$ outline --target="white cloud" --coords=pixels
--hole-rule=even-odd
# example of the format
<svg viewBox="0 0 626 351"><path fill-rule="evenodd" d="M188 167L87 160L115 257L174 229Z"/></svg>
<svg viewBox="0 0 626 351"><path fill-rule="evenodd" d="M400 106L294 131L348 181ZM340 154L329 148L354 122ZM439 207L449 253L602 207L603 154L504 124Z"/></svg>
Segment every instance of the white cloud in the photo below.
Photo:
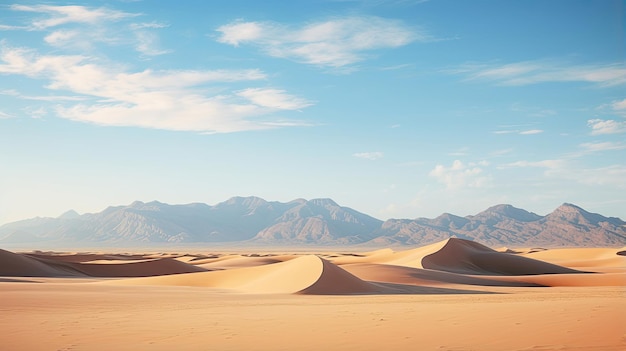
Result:
<svg viewBox="0 0 626 351"><path fill-rule="evenodd" d="M594 143L584 143L580 145L583 149L589 152L596 152L614 150L621 150L626 149L626 144L619 142L596 142Z"/></svg>
<svg viewBox="0 0 626 351"><path fill-rule="evenodd" d="M614 101L611 105L613 111L619 115L626 117L626 99L624 99L622 100Z"/></svg>
<svg viewBox="0 0 626 351"><path fill-rule="evenodd" d="M0 95L4 95L11 96L26 100L59 102L62 101L77 101L86 100L86 97L76 96L57 95L37 96L32 96L24 95L16 91L17 90L6 90L0 91Z"/></svg>
<svg viewBox="0 0 626 351"><path fill-rule="evenodd" d="M136 43L135 47L136 51L148 56L156 56L172 52L169 50L165 50L160 48L160 40L158 36L154 33L149 31L143 30L136 30L135 33Z"/></svg>
<svg viewBox="0 0 626 351"><path fill-rule="evenodd" d="M44 41L50 45L56 46L60 46L64 45L69 42L75 42L77 37L81 36L81 32L77 30L58 30L51 33L44 38Z"/></svg>
<svg viewBox="0 0 626 351"><path fill-rule="evenodd" d="M124 44L135 46L135 50L146 56L153 56L171 52L160 48L159 39L153 30L167 27L166 24L155 22L132 23L128 24L124 23L113 26L108 25L112 22L127 21L141 14L130 13L101 8L91 8L83 6L58 6L38 5L34 6L18 5L13 5L9 7L12 11L32 12L41 14L46 18L30 20L26 26L11 28L31 30L50 31L43 39L48 44L57 48L76 49L85 52L93 49L97 43L103 43L111 45Z"/></svg>
<svg viewBox="0 0 626 351"><path fill-rule="evenodd" d="M9 114L5 113L1 111L0 112L0 119L6 119L13 118L13 116Z"/></svg>
<svg viewBox="0 0 626 351"><path fill-rule="evenodd" d="M153 21L154 22L134 23L129 26L129 27L134 30L150 28L151 29L155 29L166 28L170 26L166 24Z"/></svg>
<svg viewBox="0 0 626 351"><path fill-rule="evenodd" d="M465 65L453 70L448 70L448 73L463 74L467 76L469 80L483 80L492 81L504 85L526 85L550 82L584 82L596 84L602 86L612 86L626 84L626 67L622 64L588 65L576 65L545 61L528 61L499 65L489 64L471 64Z"/></svg>
<svg viewBox="0 0 626 351"><path fill-rule="evenodd" d="M563 168L565 164L565 161L556 159L557 160L552 160L530 161L517 161L512 163L508 163L504 165L498 168L511 168L522 167L520 168L532 167L552 169L556 169Z"/></svg>
<svg viewBox="0 0 626 351"><path fill-rule="evenodd" d="M599 119L592 119L587 121L588 126L592 128L591 135L611 134L626 133L626 121L605 120Z"/></svg>
<svg viewBox="0 0 626 351"><path fill-rule="evenodd" d="M384 157L384 153L380 152L364 152L360 153L354 153L353 156L358 158L370 160L375 160L380 159Z"/></svg>
<svg viewBox="0 0 626 351"><path fill-rule="evenodd" d="M222 33L221 37L217 41L235 46L237 46L243 42L248 42L257 40L261 38L269 32L273 32L272 26L266 23L248 22L236 22L229 24L218 27L217 31Z"/></svg>
<svg viewBox="0 0 626 351"><path fill-rule="evenodd" d="M291 110L298 110L312 105L312 103L307 100L287 94L284 90L256 88L249 88L236 93L236 95L243 97L260 106L278 109Z"/></svg>
<svg viewBox="0 0 626 351"><path fill-rule="evenodd" d="M535 129L531 130L528 130L519 132L520 135L530 135L543 133L543 130Z"/></svg>
<svg viewBox="0 0 626 351"><path fill-rule="evenodd" d="M305 100L276 89L249 89L227 92L218 95L205 93L212 84L219 83L263 80L267 76L259 70L216 70L210 71L182 70L126 72L118 67L100 65L92 58L84 56L39 56L35 52L23 49L4 48L0 52L0 73L24 75L48 81L47 89L64 90L90 100L78 104L58 106L56 112L61 117L73 120L103 125L126 126L213 133L273 128L288 125L310 125L300 121L271 118L267 116L277 112L302 108L312 104Z"/></svg>
<svg viewBox="0 0 626 351"><path fill-rule="evenodd" d="M626 99L619 101L612 102L614 103L612 105L614 110L625 110L626 108Z"/></svg>
<svg viewBox="0 0 626 351"><path fill-rule="evenodd" d="M285 58L304 63L326 67L338 68L350 65L365 59L367 53L374 50L399 47L406 45L416 40L426 41L430 40L428 36L413 29L399 21L372 16L354 16L307 24L302 27L296 28L269 22L246 22L238 21L216 28L221 33L217 41L235 46L250 44L257 46L267 54L274 57Z"/></svg>
<svg viewBox="0 0 626 351"><path fill-rule="evenodd" d="M24 26L16 26L10 25L0 24L0 30L4 31L17 30L28 30L29 28L30 27Z"/></svg>
<svg viewBox="0 0 626 351"><path fill-rule="evenodd" d="M471 163L466 165L459 160L455 160L449 168L439 164L430 171L429 175L437 179L438 182L445 184L447 189L452 190L469 187L470 188L479 188L487 186L491 180L490 176L484 174L484 169L478 166L487 166L489 162L483 161L476 163Z"/></svg>
<svg viewBox="0 0 626 351"><path fill-rule="evenodd" d="M138 16L140 14L135 14L112 10L104 8L99 8L93 9L82 6L65 6L35 5L31 6L25 5L16 5L10 5L10 9L15 11L32 12L44 14L47 18L31 21L30 28L34 30L41 30L70 23L96 24L106 21L116 21L127 18Z"/></svg>

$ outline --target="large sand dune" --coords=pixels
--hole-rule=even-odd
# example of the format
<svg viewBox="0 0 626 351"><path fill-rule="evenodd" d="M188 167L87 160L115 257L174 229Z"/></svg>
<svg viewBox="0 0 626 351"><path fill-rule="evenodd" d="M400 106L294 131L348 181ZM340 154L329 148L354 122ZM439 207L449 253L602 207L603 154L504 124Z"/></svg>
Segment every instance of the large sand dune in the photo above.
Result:
<svg viewBox="0 0 626 351"><path fill-rule="evenodd" d="M351 349L368 350L394 349L399 350L626 350L626 297L626 257L624 248L521 249L495 250L468 240L450 239L422 247L399 251L384 249L368 252L287 252L280 250L244 253L167 252L114 254L89 252L75 253L34 252L18 253L0 250L0 348L10 350L137 350L193 350L208 349L231 350Z"/></svg>
<svg viewBox="0 0 626 351"><path fill-rule="evenodd" d="M325 294L329 295L339 294L384 293L386 289L364 281L358 278L333 264L314 255L305 255L283 262L252 267L237 268L201 273L185 274L111 281L103 284L141 285L193 286L198 287L210 287L224 289L232 289L240 292L257 293L278 293Z"/></svg>

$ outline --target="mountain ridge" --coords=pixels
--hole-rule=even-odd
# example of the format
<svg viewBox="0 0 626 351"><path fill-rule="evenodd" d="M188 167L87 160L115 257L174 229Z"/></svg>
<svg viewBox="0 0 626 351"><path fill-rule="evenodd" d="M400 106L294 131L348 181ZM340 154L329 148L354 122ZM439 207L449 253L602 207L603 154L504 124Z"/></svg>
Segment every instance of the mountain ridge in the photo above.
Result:
<svg viewBox="0 0 626 351"><path fill-rule="evenodd" d="M506 204L492 206L481 212L463 217L445 212L436 218L396 219L380 220L348 207L341 206L329 198L297 199L287 202L267 201L257 196L231 198L212 206L202 203L172 205L155 201L147 202L135 201L125 206L110 206L98 213L79 214L71 209L55 219L39 217L0 225L0 244L18 243L97 244L155 244L219 243L275 245L425 245L452 237L477 241L491 246L626 246L626 221L589 212L573 204L564 203L549 214L543 216Z"/></svg>

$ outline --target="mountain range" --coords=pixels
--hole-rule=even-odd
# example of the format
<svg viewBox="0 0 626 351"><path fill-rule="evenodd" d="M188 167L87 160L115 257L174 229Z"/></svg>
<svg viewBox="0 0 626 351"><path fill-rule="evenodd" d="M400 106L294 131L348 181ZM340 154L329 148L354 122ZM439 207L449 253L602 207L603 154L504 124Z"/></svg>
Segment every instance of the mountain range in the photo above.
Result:
<svg viewBox="0 0 626 351"><path fill-rule="evenodd" d="M572 204L565 203L544 217L509 205L497 205L475 215L463 217L445 213L435 218L399 219L380 220L347 207L340 206L331 199L298 199L285 203L265 200L257 197L234 197L213 206L201 203L171 205L155 201L146 203L137 201L127 206L110 207L99 213L79 214L71 210L56 218L34 218L6 224L0 227L0 244L39 244L59 246L158 244L228 243L240 245L370 245L383 246L406 245L423 245L454 237L477 241L489 246L626 246L626 223L621 219L588 212Z"/></svg>

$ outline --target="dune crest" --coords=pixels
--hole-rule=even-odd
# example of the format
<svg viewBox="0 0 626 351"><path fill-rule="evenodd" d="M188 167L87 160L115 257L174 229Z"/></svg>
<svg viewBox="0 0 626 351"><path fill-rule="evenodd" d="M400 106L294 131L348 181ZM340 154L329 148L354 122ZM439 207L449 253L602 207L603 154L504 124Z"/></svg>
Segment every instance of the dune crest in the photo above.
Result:
<svg viewBox="0 0 626 351"><path fill-rule="evenodd" d="M39 255L16 254L5 250L0 250L0 276L25 277L142 277L207 271L208 269L187 264L171 258L161 258L142 260L122 261L102 263L94 262L75 262L70 259L64 258L57 260L54 255L49 258Z"/></svg>
<svg viewBox="0 0 626 351"><path fill-rule="evenodd" d="M287 261L253 267L234 268L226 270L168 276L128 279L116 281L110 281L103 284L126 285L155 285L209 287L224 289L230 289L248 293L263 294L273 293L282 294L320 294L324 295L345 294L357 294L383 292L385 288L363 281L339 267L315 255L305 255Z"/></svg>
<svg viewBox="0 0 626 351"><path fill-rule="evenodd" d="M423 257L421 261L423 268L464 274L509 275L565 274L568 273L582 273L582 272L542 261L507 253L499 252L476 242L455 238L449 238L439 250Z"/></svg>
<svg viewBox="0 0 626 351"><path fill-rule="evenodd" d="M56 264L52 261L48 262L42 260L0 249L0 276L21 277L63 277L78 276L82 274L64 264Z"/></svg>

